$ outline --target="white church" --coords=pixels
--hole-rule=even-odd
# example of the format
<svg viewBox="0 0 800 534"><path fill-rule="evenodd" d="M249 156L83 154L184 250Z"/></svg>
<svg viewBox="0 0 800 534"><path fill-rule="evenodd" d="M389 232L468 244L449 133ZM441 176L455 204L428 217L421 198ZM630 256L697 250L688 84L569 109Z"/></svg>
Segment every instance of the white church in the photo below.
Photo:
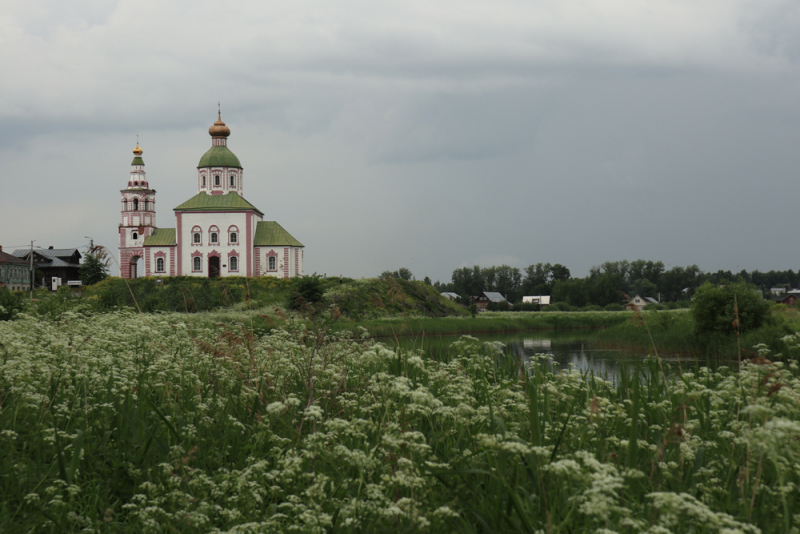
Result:
<svg viewBox="0 0 800 534"><path fill-rule="evenodd" d="M143 152L137 141L127 188L121 191L122 222L119 226L119 255L122 278L182 276L212 277L223 276L271 276L285 278L303 275L303 245L275 221L263 221L264 214L243 197L243 169L238 158L226 145L230 130L218 115L218 119L209 129L213 145L201 158L197 167L197 194L175 208L176 226L172 228L157 228L156 223L155 190L150 188L144 168Z"/></svg>

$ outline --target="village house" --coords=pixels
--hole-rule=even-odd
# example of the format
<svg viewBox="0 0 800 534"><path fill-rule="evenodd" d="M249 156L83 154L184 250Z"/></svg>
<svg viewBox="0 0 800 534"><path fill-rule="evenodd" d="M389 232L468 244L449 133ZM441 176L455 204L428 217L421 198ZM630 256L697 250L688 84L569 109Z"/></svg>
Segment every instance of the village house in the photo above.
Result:
<svg viewBox="0 0 800 534"><path fill-rule="evenodd" d="M2 251L2 246L0 246L0 288L4 288L13 291L30 289L30 267L28 263L13 255Z"/></svg>
<svg viewBox="0 0 800 534"><path fill-rule="evenodd" d="M486 311L488 304L491 302L499 303L500 302L507 302L505 298L500 293L496 292L482 292L481 294L473 298L479 312L483 312Z"/></svg>

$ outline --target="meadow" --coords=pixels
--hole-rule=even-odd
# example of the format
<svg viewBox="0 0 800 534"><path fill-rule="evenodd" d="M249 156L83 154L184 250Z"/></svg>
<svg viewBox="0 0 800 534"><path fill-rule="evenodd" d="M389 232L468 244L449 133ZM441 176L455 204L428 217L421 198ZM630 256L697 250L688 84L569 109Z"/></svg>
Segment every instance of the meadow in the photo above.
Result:
<svg viewBox="0 0 800 534"><path fill-rule="evenodd" d="M525 363L503 354L496 345L465 336L437 358L390 348L360 333L333 331L337 311L313 314L260 335L253 334L252 319L258 312L139 314L125 309L101 313L78 307L55 318L25 314L0 326L0 532L652 532L799 532L800 471L800 369L795 361L771 361L766 347L740 368L685 366L676 373L655 357L641 371L627 370L614 382L578 372L557 372L543 355ZM784 341L794 347L800 340L794 335Z"/></svg>

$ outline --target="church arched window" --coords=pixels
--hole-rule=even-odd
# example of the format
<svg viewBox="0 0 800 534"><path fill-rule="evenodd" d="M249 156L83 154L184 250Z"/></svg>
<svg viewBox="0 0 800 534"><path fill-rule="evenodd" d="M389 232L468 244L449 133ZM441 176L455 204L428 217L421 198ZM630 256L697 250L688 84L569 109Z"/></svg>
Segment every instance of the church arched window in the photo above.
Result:
<svg viewBox="0 0 800 534"><path fill-rule="evenodd" d="M203 174L202 179L202 187L206 187L206 178Z"/></svg>
<svg viewBox="0 0 800 534"><path fill-rule="evenodd" d="M228 245L237 245L238 243L238 228L234 225L233 225L228 228L229 241Z"/></svg>
<svg viewBox="0 0 800 534"><path fill-rule="evenodd" d="M213 245L215 245L219 243L219 230L217 226L213 225L209 228L209 243Z"/></svg>
<svg viewBox="0 0 800 534"><path fill-rule="evenodd" d="M274 256L270 256L268 260L268 267L270 271L274 271L277 270L276 261L276 257Z"/></svg>
<svg viewBox="0 0 800 534"><path fill-rule="evenodd" d="M196 245L200 245L202 244L201 229L199 226L195 226L192 230L192 243Z"/></svg>
<svg viewBox="0 0 800 534"><path fill-rule="evenodd" d="M156 272L164 272L165 270L165 265L164 258L157 258L156 261Z"/></svg>
<svg viewBox="0 0 800 534"><path fill-rule="evenodd" d="M138 239L138 232L134 231L132 234L132 239L134 240Z"/></svg>
<svg viewBox="0 0 800 534"><path fill-rule="evenodd" d="M201 271L201 266L202 262L201 257L197 256L193 258L193 272L197 272Z"/></svg>
<svg viewBox="0 0 800 534"><path fill-rule="evenodd" d="M230 177L230 187L233 188L235 187L235 177L236 176L232 175Z"/></svg>
<svg viewBox="0 0 800 534"><path fill-rule="evenodd" d="M220 186L220 177L219 175L215 175L215 186Z"/></svg>
<svg viewBox="0 0 800 534"><path fill-rule="evenodd" d="M134 211L138 211L139 209L139 204L138 199L135 198L134 201Z"/></svg>
<svg viewBox="0 0 800 534"><path fill-rule="evenodd" d="M231 256L229 259L229 266L230 264L229 270L232 271L238 271L238 258L235 256Z"/></svg>

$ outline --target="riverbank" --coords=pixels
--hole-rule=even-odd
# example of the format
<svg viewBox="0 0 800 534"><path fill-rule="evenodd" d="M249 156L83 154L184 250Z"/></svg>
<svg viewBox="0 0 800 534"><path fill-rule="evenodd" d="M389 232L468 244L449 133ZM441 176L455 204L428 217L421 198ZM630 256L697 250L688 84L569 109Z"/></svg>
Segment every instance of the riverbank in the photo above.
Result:
<svg viewBox="0 0 800 534"><path fill-rule="evenodd" d="M599 346L646 354L656 352L662 355L668 354L689 356L697 358L713 357L732 358L752 358L758 355L758 345L765 345L773 354L784 357L795 356L796 349L783 338L800 331L800 319L794 309L789 310L784 307L777 307L772 310L772 317L769 323L757 329L744 333L738 340L732 328L730 335L725 335L698 337L694 331L694 322L689 310L655 311L631 314L630 319L611 326L597 333L593 341Z"/></svg>
<svg viewBox="0 0 800 534"><path fill-rule="evenodd" d="M621 324L630 319L633 314L629 312L487 312L475 317L399 317L371 320L335 322L331 327L332 332L347 331L358 333L365 329L370 337L378 338L410 336L473 334L541 330L602 329Z"/></svg>

